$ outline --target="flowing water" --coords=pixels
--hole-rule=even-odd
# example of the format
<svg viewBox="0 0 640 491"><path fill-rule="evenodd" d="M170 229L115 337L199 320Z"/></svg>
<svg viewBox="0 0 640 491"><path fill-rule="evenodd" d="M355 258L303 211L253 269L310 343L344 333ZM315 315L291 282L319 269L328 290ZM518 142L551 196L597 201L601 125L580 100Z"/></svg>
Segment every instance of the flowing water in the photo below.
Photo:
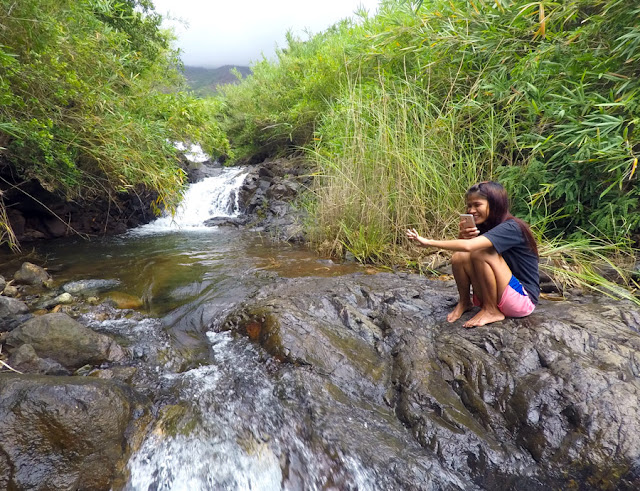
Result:
<svg viewBox="0 0 640 491"><path fill-rule="evenodd" d="M295 374L284 369L271 370L269 357L246 339L233 338L229 333L214 333L211 328L247 296L279 277L339 275L356 271L357 265L342 265L321 259L302 247L272 242L256 233L228 228L203 227L206 218L237 215L236 191L246 175L242 169L229 169L191 186L174 218L165 217L121 236L87 241L79 239L60 240L38 246L20 257L5 258L2 274L17 270L20 261L28 260L48 266L58 284L88 278L118 279L120 293L143 301L137 313L108 315L84 314L82 322L99 331L110 333L130 349L139 372L135 386L154 400L159 421L129 463L126 490L147 490L250 489L257 490L300 489L376 489L373 471L364 469L356 455L331 455L326 446L310 442L306 431L308 414L299 404Z"/></svg>

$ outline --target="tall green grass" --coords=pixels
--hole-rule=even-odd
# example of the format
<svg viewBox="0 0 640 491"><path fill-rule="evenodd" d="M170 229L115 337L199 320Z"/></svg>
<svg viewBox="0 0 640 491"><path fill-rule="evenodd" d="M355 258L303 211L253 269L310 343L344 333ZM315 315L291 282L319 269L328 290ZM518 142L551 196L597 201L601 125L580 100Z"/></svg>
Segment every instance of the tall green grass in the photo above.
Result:
<svg viewBox="0 0 640 491"><path fill-rule="evenodd" d="M356 82L345 86L340 97L320 120L313 156L320 171L313 191L316 197L315 207L312 211L317 226L312 228L311 236L318 245L323 243L348 250L362 261L384 261L397 254L397 247L403 242L406 228L413 226L429 237L444 237L457 234L458 215L464 208L464 193L473 183L493 175L497 160L498 144L503 138L508 125L504 115L498 116L492 106L475 104L471 98L461 99L454 104L442 103L433 97L422 81L408 78L386 81L382 75L377 81L366 83Z"/></svg>
<svg viewBox="0 0 640 491"><path fill-rule="evenodd" d="M305 147L316 164L318 177L311 206L310 235L321 248L338 253L349 251L361 261L390 262L406 254L404 229L414 226L430 237L452 237L467 186L485 179L499 179L509 191L514 213L543 228L549 256L566 255L565 280L597 284L595 276L580 272L580 263L597 262L616 251L627 250L632 236L640 233L640 189L637 166L640 149L640 67L640 7L623 0L570 0L562 2L435 0L428 1L383 0L377 15L343 23L306 41L292 40L279 54L277 63L260 62L247 82L233 88L225 102L225 124L231 140L241 144L243 152ZM566 243L573 243L577 252L572 256ZM601 249L599 240L615 247Z"/></svg>

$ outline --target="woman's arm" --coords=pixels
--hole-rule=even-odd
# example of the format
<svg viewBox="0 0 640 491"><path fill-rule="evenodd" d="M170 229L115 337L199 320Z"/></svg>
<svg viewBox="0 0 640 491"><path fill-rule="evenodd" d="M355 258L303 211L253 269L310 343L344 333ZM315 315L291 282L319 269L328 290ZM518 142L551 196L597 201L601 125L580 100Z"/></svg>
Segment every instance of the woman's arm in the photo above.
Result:
<svg viewBox="0 0 640 491"><path fill-rule="evenodd" d="M483 249L489 248L493 246L490 240L483 236L480 236L470 239L438 240L427 239L419 235L415 229L409 229L407 232L407 239L416 241L421 247L434 247L454 251L470 252Z"/></svg>

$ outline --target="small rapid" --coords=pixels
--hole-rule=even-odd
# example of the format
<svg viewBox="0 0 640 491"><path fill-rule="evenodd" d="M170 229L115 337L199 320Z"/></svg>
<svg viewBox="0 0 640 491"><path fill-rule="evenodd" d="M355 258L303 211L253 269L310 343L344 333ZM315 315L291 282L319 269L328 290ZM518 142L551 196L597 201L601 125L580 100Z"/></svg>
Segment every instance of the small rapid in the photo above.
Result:
<svg viewBox="0 0 640 491"><path fill-rule="evenodd" d="M281 367L276 377L269 371L274 362L258 347L245 338L236 339L230 333L217 333L212 330L237 303L279 275L341 272L341 266L325 261L321 263L307 252L290 246L271 248L258 235L231 229L204 226L207 219L218 217L233 217L239 214L238 192L248 172L244 168L222 168L218 174L191 185L175 214L162 217L121 237L123 246L142 252L137 274L147 279L137 288L152 313L162 314L156 321L123 319L105 321L85 320L93 328L128 338L130 348L145 364L146 384L153 388L151 396L158 402L158 420L141 447L129 460L127 490L233 490L324 489L331 471L349 475L354 489L374 489L373 478L352 455L339 464L322 448L312 449L306 441L304 419L309 415L296 402L294 375Z"/></svg>
<svg viewBox="0 0 640 491"><path fill-rule="evenodd" d="M336 469L331 457L305 440L305 420L308 416L308 408L296 404L300 396L296 394L294 375L285 369L274 378L265 367L265 354L245 339L235 339L228 333L209 333L208 334L212 358L210 363L181 373L165 373L163 383L178 389L175 405L164 409L165 416L129 463L130 477L126 490L200 490L217 489L234 490L325 489L331 473L348 475L349 489L375 489L375 478L362 465L356 457L347 457Z"/></svg>
<svg viewBox="0 0 640 491"><path fill-rule="evenodd" d="M130 233L137 235L175 230L194 231L207 229L204 222L208 219L218 217L233 217L239 214L239 202L238 191L248 173L245 168L222 168L218 175L206 178L199 182L192 184L185 193L182 201L173 216L168 213L148 224L137 228Z"/></svg>

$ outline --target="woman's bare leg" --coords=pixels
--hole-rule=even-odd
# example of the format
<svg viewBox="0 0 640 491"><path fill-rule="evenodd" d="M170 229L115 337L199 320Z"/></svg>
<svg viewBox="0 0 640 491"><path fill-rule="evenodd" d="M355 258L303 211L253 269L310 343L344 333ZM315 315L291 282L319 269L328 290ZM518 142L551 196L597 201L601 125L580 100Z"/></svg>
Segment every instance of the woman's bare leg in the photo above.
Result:
<svg viewBox="0 0 640 491"><path fill-rule="evenodd" d="M472 284L475 285L475 277L470 253L466 252L455 252L452 258L452 269L459 295L459 301L453 310L447 316L447 321L451 323L457 320L467 311L474 307L471 299L470 292Z"/></svg>
<svg viewBox="0 0 640 491"><path fill-rule="evenodd" d="M470 260L473 267L476 281L480 288L482 293L482 306L480 311L473 317L464 324L464 327L474 327L481 326L505 319L504 315L498 308L498 304L506 287L508 286L512 273L505 261L493 248L471 252Z"/></svg>

